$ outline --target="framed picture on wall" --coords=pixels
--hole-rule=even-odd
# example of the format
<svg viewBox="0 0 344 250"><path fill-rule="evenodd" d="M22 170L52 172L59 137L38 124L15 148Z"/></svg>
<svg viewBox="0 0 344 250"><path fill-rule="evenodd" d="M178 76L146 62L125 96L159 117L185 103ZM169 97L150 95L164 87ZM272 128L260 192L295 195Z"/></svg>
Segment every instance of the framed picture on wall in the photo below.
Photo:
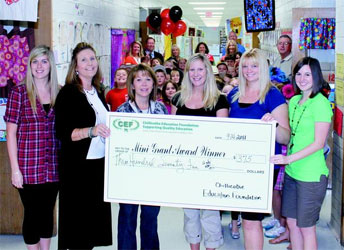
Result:
<svg viewBox="0 0 344 250"><path fill-rule="evenodd" d="M189 36L195 36L196 29L195 28L191 28L190 26L189 31Z"/></svg>
<svg viewBox="0 0 344 250"><path fill-rule="evenodd" d="M198 29L197 30L197 37L202 37L202 30Z"/></svg>
<svg viewBox="0 0 344 250"><path fill-rule="evenodd" d="M275 0L244 0L245 16L245 24L247 32L266 31L275 30Z"/></svg>

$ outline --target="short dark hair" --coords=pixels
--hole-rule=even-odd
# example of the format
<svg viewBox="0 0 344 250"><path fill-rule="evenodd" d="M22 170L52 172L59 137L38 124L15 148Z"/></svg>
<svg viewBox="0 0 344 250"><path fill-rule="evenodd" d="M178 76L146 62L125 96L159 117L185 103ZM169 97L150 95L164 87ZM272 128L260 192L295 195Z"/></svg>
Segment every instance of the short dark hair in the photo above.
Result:
<svg viewBox="0 0 344 250"><path fill-rule="evenodd" d="M147 37L146 42L147 43L149 39L152 39L155 43L155 39L152 37Z"/></svg>
<svg viewBox="0 0 344 250"><path fill-rule="evenodd" d="M225 57L225 61L228 60L230 60L235 61L236 59L236 58L235 54L233 54Z"/></svg>
<svg viewBox="0 0 344 250"><path fill-rule="evenodd" d="M303 66L307 65L310 67L313 80L312 91L310 97L311 99L315 96L326 86L326 82L323 77L319 61L317 59L310 57L304 57L298 61L293 70L293 76L292 78L293 84L296 94L300 94L301 92L300 88L298 87L296 83L295 78L296 75Z"/></svg>
<svg viewBox="0 0 344 250"><path fill-rule="evenodd" d="M215 66L217 67L221 65L227 66L226 67L228 71L228 65L224 62L220 62Z"/></svg>
<svg viewBox="0 0 344 250"><path fill-rule="evenodd" d="M242 52L238 51L235 53L235 56L238 55L241 57L242 56Z"/></svg>

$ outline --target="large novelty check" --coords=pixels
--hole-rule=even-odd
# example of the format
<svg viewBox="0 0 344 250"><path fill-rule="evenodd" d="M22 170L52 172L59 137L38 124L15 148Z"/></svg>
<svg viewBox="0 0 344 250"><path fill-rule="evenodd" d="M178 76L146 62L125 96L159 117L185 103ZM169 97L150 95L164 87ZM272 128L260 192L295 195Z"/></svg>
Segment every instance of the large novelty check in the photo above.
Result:
<svg viewBox="0 0 344 250"><path fill-rule="evenodd" d="M214 118L189 116L155 115L129 113L107 113L107 124L111 130L111 135L106 141L105 172L105 190L104 197L105 201L124 203L210 209L271 213L273 173L274 166L269 163L270 155L274 155L276 124L247 119Z"/></svg>

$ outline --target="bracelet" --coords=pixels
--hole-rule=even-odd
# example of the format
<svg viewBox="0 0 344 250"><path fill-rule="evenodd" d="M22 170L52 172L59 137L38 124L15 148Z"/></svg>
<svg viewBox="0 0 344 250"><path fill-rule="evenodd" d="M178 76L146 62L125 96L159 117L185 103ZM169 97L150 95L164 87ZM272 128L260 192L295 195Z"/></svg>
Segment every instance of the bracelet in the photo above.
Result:
<svg viewBox="0 0 344 250"><path fill-rule="evenodd" d="M90 138L94 138L98 136L93 135L92 131L94 127L90 127L88 130L88 137Z"/></svg>
<svg viewBox="0 0 344 250"><path fill-rule="evenodd" d="M91 130L92 132L92 127L89 127L88 132L88 137L91 138L92 138L91 132L92 134Z"/></svg>

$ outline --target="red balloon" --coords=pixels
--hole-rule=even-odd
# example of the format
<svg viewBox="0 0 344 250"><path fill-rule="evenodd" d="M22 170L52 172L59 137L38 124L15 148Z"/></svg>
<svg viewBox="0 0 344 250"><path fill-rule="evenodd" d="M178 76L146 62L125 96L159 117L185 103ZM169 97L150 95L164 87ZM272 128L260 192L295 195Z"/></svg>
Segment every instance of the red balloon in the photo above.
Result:
<svg viewBox="0 0 344 250"><path fill-rule="evenodd" d="M162 19L166 18L170 18L169 13L170 13L170 9L168 8L164 9L160 14L160 15Z"/></svg>
<svg viewBox="0 0 344 250"><path fill-rule="evenodd" d="M187 28L187 27L184 21L180 20L175 23L175 27L172 33L173 36L176 37L181 35L184 34Z"/></svg>
<svg viewBox="0 0 344 250"><path fill-rule="evenodd" d="M161 31L166 35L168 35L172 33L175 28L175 25L170 18L166 18L162 19L161 27Z"/></svg>

